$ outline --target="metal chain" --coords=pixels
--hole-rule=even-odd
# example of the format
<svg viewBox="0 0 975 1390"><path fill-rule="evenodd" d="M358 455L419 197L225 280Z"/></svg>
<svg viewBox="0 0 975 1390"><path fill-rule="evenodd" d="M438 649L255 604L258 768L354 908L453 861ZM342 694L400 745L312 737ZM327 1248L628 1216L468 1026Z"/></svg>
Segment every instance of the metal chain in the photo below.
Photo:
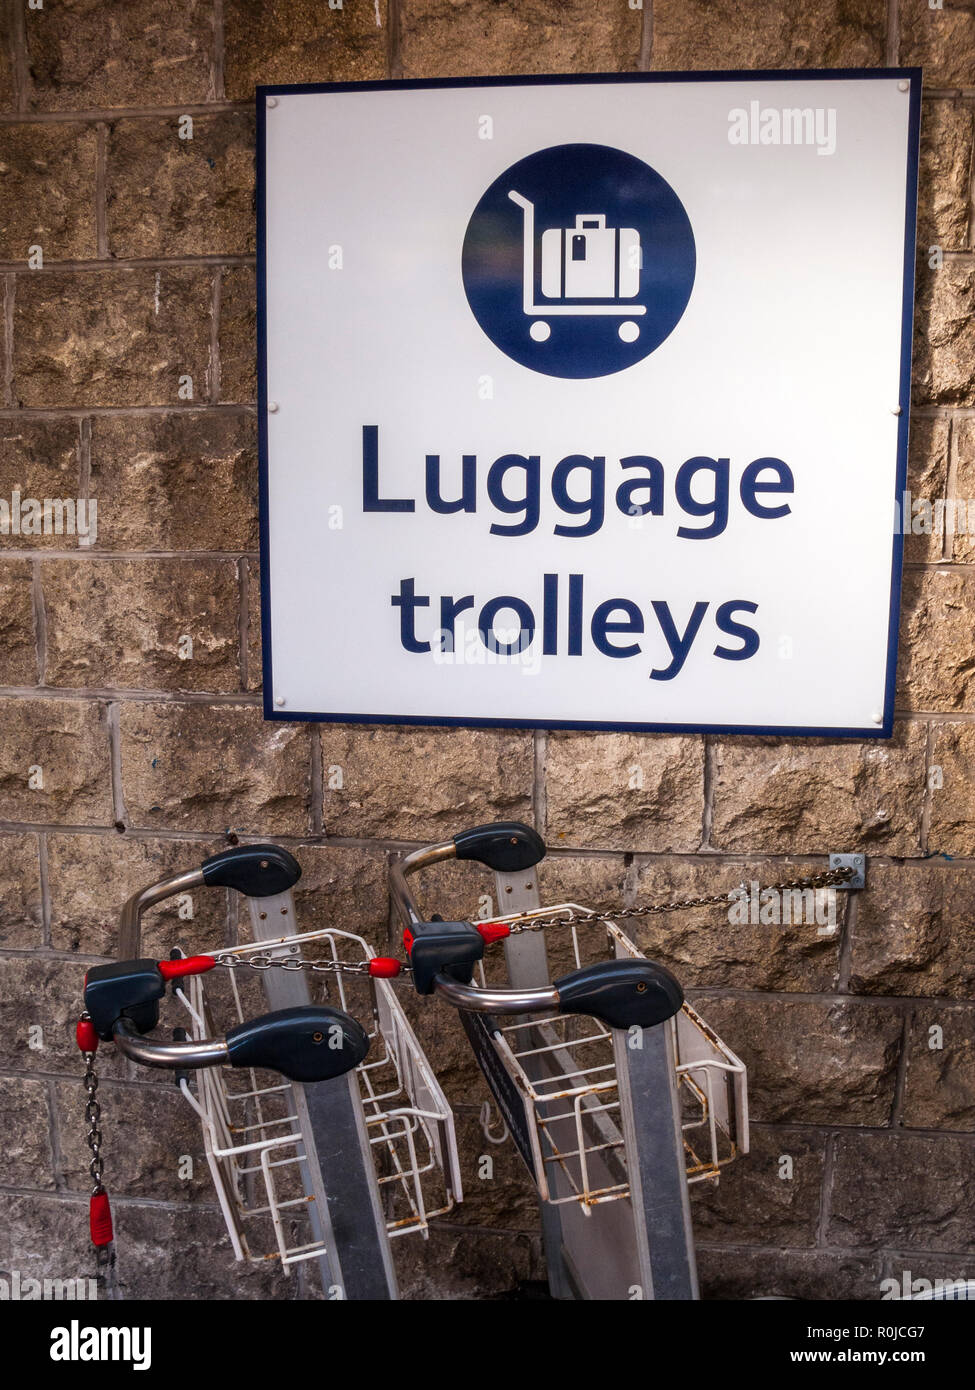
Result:
<svg viewBox="0 0 975 1390"><path fill-rule="evenodd" d="M276 968L288 971L306 971L310 973L368 975L370 962L366 960L358 963L329 960L315 962L295 957L272 958L262 954L243 956L229 954L218 959L216 964L230 969L245 967L263 971ZM409 967L401 963L401 971L408 971Z"/></svg>
<svg viewBox="0 0 975 1390"><path fill-rule="evenodd" d="M510 935L539 931L551 927L583 923L591 925L645 917L661 913L728 903L734 890L722 893L622 909L609 913L601 913L593 909L568 909L558 916L536 917L520 921L516 918L510 922ZM369 960L356 963L333 960L315 962L295 957L271 957L260 953L248 956L229 954L219 958L216 965L231 969L246 967L262 971L277 968L286 971L332 974L369 975ZM853 868L843 867L763 886L762 891L782 891L838 886L854 876ZM401 962L401 973L412 973L409 965ZM743 882L738 889L748 892Z"/></svg>
<svg viewBox="0 0 975 1390"><path fill-rule="evenodd" d="M567 909L562 915L530 919L520 923L516 918L510 924L511 935L542 930L547 927L560 925L612 923L695 907L729 903L733 890L724 893L670 901L663 903L621 909L610 913L601 913L593 909ZM828 887L844 883L854 876L854 869L847 867L825 871L817 875L782 881L778 883L764 886L762 890L786 891L795 889ZM747 887L743 882L738 889L747 892Z"/></svg>
<svg viewBox="0 0 975 1390"><path fill-rule="evenodd" d="M85 1109L86 1131L86 1141L91 1152L89 1171L93 1184L92 1195L101 1194L104 1190L102 1182L103 1160L101 1153L102 1135L100 1128L101 1108L97 1098L98 1081L94 1064L95 1052L84 1052L85 1068L84 1082L87 1098ZM85 1012L81 1017L88 1021L89 1015Z"/></svg>

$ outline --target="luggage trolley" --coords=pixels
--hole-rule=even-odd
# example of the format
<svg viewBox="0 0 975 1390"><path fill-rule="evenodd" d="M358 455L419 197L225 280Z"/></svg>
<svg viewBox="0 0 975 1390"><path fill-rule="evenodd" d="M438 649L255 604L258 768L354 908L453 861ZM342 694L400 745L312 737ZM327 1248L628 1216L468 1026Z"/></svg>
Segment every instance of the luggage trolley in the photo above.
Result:
<svg viewBox="0 0 975 1390"><path fill-rule="evenodd" d="M634 342L639 335L639 324L632 320L647 313L646 306L632 302L639 292L642 249L638 229L607 227L605 214L578 214L573 228L549 228L543 233L541 247L541 292L550 303L535 303L535 205L515 189L507 195L523 212L523 311L532 321L528 332L535 341L547 341L552 331L545 319L555 316L606 316L622 318L617 331L623 342Z"/></svg>
<svg viewBox="0 0 975 1390"><path fill-rule="evenodd" d="M541 908L534 869L546 853L544 843L531 828L515 822L482 826L415 852L391 869L392 889L419 992L436 992L458 1008L472 1048L539 1193L544 1241L553 1296L568 1299L697 1299L698 1292L688 1196L688 1184L718 1180L721 1168L749 1148L745 1067L684 1001L681 987L668 970L646 959L615 922L574 903ZM512 910L475 924L423 920L407 884L407 876L447 859L475 860L494 870L498 899ZM551 982L545 930L567 929L570 972ZM484 947L503 939L508 987L497 987L497 969L484 966Z"/></svg>
<svg viewBox="0 0 975 1390"><path fill-rule="evenodd" d="M200 868L171 876L134 893L123 908L119 946L127 968L156 964L139 960L142 913L153 905L201 886L233 887L247 899L254 942L160 965L189 1015L183 1043L159 1044L140 1039L137 1056L130 1038L115 1039L129 1055L146 1064L189 1068L201 1064L179 1061L215 1032L214 1017L229 1018L234 1034L251 1008L248 986L262 980L266 1002L274 1011L314 1011L310 980L334 983L342 1017L350 1010L372 1024L362 1035L367 1049L334 1079L262 1077L257 1069L271 1064L255 1060L243 1085L237 1084L220 1056L198 1075L195 1097L187 1075L179 1076L181 1091L200 1119L207 1159L236 1259L256 1261L278 1258L283 1267L310 1261L317 1266L324 1296L352 1299L388 1299L398 1297L389 1241L412 1231L427 1237L429 1220L450 1210L463 1196L452 1111L389 983L400 963L377 956L360 936L334 928L298 934L291 890L302 872L293 855L273 844L238 846L207 860ZM339 959L351 950L359 956L354 964Z"/></svg>

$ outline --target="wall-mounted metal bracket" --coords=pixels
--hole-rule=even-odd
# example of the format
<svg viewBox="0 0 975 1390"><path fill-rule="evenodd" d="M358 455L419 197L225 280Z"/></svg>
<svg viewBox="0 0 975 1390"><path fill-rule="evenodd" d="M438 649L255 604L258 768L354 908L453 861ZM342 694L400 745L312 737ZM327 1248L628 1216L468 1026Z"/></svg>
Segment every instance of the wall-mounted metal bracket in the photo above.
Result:
<svg viewBox="0 0 975 1390"><path fill-rule="evenodd" d="M835 886L841 890L850 890L865 889L866 856L861 853L849 854L829 853L829 869L844 868L850 868L854 870L854 876L844 883Z"/></svg>

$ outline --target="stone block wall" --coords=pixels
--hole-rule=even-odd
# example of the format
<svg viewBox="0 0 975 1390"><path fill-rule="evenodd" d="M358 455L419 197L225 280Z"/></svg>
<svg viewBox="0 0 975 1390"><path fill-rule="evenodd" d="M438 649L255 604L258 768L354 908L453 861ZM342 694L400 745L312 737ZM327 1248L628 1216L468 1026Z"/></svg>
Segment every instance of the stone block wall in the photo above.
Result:
<svg viewBox="0 0 975 1390"><path fill-rule="evenodd" d="M255 83L526 73L923 64L925 70L911 478L915 497L975 496L975 259L972 236L975 4L970 0L845 0L756 0L345 0L340 9L317 0L6 0L0 10L0 497L97 499L97 536L0 534L0 1229L0 1270L61 1277L89 1273L80 1072L71 1034L86 966L116 951L117 910L130 890L241 838L276 837L301 857L303 921L346 925L395 950L384 876L392 855L475 822L510 817L534 822L553 848L542 882L547 895L613 905L709 891L822 866L827 849L867 851L869 891L845 899L838 932L729 926L720 910L655 919L642 944L679 972L694 1001L750 1066L755 1151L694 1205L703 1290L708 1297L879 1298L882 1278L975 1276L975 657L975 550L970 533L908 537L896 734L885 742L264 725L260 705L254 333L253 95ZM122 1283L128 1293L178 1298L288 1297L303 1291L300 1278L233 1266L190 1114L172 1087L103 1059L107 1182L115 1194ZM494 1150L495 1179L477 1178L483 1089L452 1024L439 1010L412 1008L458 1110L469 1202L438 1224L429 1242L396 1242L403 1289L418 1297L498 1296L544 1276L535 1207L511 1144ZM238 907L220 894L198 895L191 924L163 911L147 921L148 949L233 941ZM437 900L459 914L475 913L485 882L461 873ZM177 1157L194 1156L193 1177L178 1176ZM844 564L824 536L822 563Z"/></svg>

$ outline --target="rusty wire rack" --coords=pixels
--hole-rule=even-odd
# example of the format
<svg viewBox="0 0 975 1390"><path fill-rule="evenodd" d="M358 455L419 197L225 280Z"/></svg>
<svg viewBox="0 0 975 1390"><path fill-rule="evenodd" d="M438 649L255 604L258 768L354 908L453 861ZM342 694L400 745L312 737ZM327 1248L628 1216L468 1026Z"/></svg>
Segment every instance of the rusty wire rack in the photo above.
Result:
<svg viewBox="0 0 975 1390"><path fill-rule="evenodd" d="M541 1200L557 1205L578 1203L587 1215L597 1205L629 1198L630 1190L615 1048L621 1045L608 1028L593 1017L532 1015L513 1023L493 1026L492 1039L497 1056L525 1103L533 1171ZM746 1067L686 1002L679 1013L664 1025L672 1030L687 1184L717 1183L723 1168L749 1149ZM570 920L573 914L587 914L578 904L565 903L489 919L493 923L527 922L564 915L575 969L584 965L581 938L592 953L593 937L601 928ZM609 956L644 954L612 920L605 920L605 944ZM483 963L479 968L482 986L486 984Z"/></svg>
<svg viewBox="0 0 975 1390"><path fill-rule="evenodd" d="M331 974L312 976L323 989L336 988L338 1007L370 1021L370 1053L356 1071L368 1144L375 1167L388 1238L417 1233L427 1239L430 1220L449 1212L463 1195L453 1113L388 981ZM305 1155L291 1085L273 1074L223 1068L198 1072L195 1095L187 1078L180 1081L182 1093L201 1121L206 1157L237 1261L280 1260L282 1267L318 1257L326 1245L316 1234L301 1176ZM202 1039L215 1033L214 1014L219 1014L225 1027L249 1016L241 970L233 969L189 977L177 994L188 1014L190 1036ZM376 954L362 937L333 928L277 938L272 952L261 942L211 952L217 960L231 956L259 965L272 954L317 952L336 962L342 949L357 946L365 959ZM218 975L230 982L218 1000L211 981Z"/></svg>

